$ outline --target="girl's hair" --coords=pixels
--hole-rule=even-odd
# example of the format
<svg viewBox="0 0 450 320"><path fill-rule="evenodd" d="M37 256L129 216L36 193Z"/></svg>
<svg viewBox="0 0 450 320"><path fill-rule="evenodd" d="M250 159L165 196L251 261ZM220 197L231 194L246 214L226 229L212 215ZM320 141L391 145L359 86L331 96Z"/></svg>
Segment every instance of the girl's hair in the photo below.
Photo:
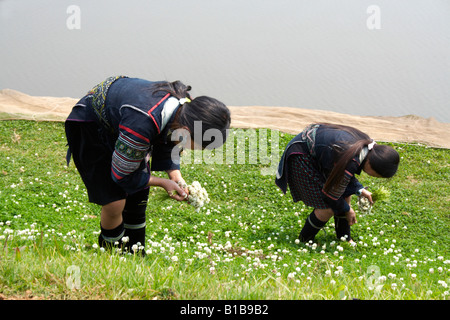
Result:
<svg viewBox="0 0 450 320"><path fill-rule="evenodd" d="M168 93L173 96L179 99L186 98L191 98L188 92L189 91L191 90L191 86L187 86L182 83L183 82L176 80L178 81L170 82L164 82L166 81L156 83L153 88L155 94L158 92L162 91Z"/></svg>
<svg viewBox="0 0 450 320"><path fill-rule="evenodd" d="M166 92L179 99L188 98L192 101L184 103L177 113L174 123L174 128L187 127L190 132L191 136L195 143L202 146L203 149L210 145L214 145L218 147L214 134L211 138L213 140L203 140L204 134L207 130L212 129L219 130L222 137L221 144L226 142L227 134L227 130L230 126L231 120L230 112L226 105L216 99L205 96L201 96L191 99L189 92L192 86L186 86L179 80L174 82L164 82L157 85L155 92L162 91ZM195 137L197 130L194 129L194 125L198 125L199 121L201 124L201 137Z"/></svg>
<svg viewBox="0 0 450 320"><path fill-rule="evenodd" d="M321 124L333 129L345 131L349 133L355 138L355 142L351 143L343 141L339 144L339 148L335 148L337 154L337 158L333 168L324 186L324 191L327 192L334 186L338 185L343 177L346 168L352 159L358 155L362 151L364 147L370 144L373 140L365 133L355 128L343 125L327 124ZM395 174L398 168L400 158L398 153L391 146L375 144L372 150L370 150L366 158L369 162L372 169L382 177L389 178Z"/></svg>

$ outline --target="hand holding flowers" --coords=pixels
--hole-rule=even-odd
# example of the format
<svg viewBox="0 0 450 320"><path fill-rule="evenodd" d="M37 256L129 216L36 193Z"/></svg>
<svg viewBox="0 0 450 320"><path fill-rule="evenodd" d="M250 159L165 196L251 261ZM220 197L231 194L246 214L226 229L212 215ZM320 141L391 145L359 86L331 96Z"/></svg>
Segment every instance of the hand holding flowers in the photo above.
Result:
<svg viewBox="0 0 450 320"><path fill-rule="evenodd" d="M372 204L369 200L369 199L361 195L358 199L358 203L359 209L363 214L368 214L370 213L372 208Z"/></svg>
<svg viewBox="0 0 450 320"><path fill-rule="evenodd" d="M177 182L171 180L165 179L161 186L166 190L170 198L180 201L186 200L188 197L188 193L185 192L180 186Z"/></svg>
<svg viewBox="0 0 450 320"><path fill-rule="evenodd" d="M166 190L170 198L180 201L186 200L188 195L186 191L182 189L176 181L178 181L179 180L175 180L169 175L170 179L161 178L156 176L152 175L149 180L149 181L147 185L150 186L158 186Z"/></svg>
<svg viewBox="0 0 450 320"><path fill-rule="evenodd" d="M184 181L180 181L179 186L184 189L187 188L189 192L189 194L187 197L188 202L192 205L199 211L201 207L203 207L207 202L208 204L210 200L207 192L205 188L204 189L198 181L194 181L191 185L187 185Z"/></svg>
<svg viewBox="0 0 450 320"><path fill-rule="evenodd" d="M365 189L364 188L358 200L358 203L360 211L365 214L366 213L370 213L372 209L372 207L375 201L382 201L388 199L390 195L389 191L383 187L381 187L371 192Z"/></svg>
<svg viewBox="0 0 450 320"><path fill-rule="evenodd" d="M368 189L363 189L358 199L358 203L357 201L360 210L363 214L367 214L371 212L372 206L373 204L372 193L367 190Z"/></svg>

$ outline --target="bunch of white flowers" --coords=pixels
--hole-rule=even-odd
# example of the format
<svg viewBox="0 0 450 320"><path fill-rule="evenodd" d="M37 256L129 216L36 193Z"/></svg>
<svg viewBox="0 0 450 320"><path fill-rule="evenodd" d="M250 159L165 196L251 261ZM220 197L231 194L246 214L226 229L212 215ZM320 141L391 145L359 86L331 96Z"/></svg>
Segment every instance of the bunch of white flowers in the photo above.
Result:
<svg viewBox="0 0 450 320"><path fill-rule="evenodd" d="M358 198L358 205L361 212L361 213L366 214L370 214L372 209L372 205L371 204L367 198L361 196L361 197Z"/></svg>
<svg viewBox="0 0 450 320"><path fill-rule="evenodd" d="M195 207L198 212L205 204L210 202L210 200L207 192L205 188L204 189L198 181L193 181L191 185L187 185L183 182L179 182L179 186L182 188L186 188L187 187L189 191L188 202Z"/></svg>
<svg viewBox="0 0 450 320"><path fill-rule="evenodd" d="M374 189L371 194L373 202L379 202L388 200L390 196L390 191L385 188L382 185L381 187ZM360 210L363 214L370 214L372 209L372 205L366 197L360 196L357 202L358 205Z"/></svg>

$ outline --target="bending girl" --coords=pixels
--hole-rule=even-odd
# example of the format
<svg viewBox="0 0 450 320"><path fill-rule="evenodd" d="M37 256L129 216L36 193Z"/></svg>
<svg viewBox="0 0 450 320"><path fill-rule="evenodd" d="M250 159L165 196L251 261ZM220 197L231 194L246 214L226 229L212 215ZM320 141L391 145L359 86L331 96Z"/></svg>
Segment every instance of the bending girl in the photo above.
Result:
<svg viewBox="0 0 450 320"><path fill-rule="evenodd" d="M347 241L351 241L350 226L357 222L355 213L350 204L351 195L356 194L367 198L373 204L371 193L363 187L355 177L363 171L371 176L388 178L393 176L397 170L399 162L399 154L392 148L385 145L378 145L366 134L357 129L348 126L329 124L311 124L302 132L290 141L285 150L280 162L277 174L276 183L285 194L288 187L295 202L301 201L315 209L307 218L298 238L302 241L306 242L313 240L315 236L331 217L334 216L336 236L340 239L345 236Z"/></svg>
<svg viewBox="0 0 450 320"><path fill-rule="evenodd" d="M99 244L104 247L122 245L129 248L137 244L142 250L145 243L146 209L150 186L158 186L164 188L172 199L183 201L189 192L180 188L178 182L183 182L179 164L179 156L181 149L176 152L172 150L181 139L171 135L176 129L184 129L193 139L188 148L204 148L211 142L203 141L203 133L209 129L218 129L223 136L222 143L226 138L226 132L230 124L230 113L228 108L218 100L203 95L192 100L188 92L192 88L179 81L171 82L163 81L153 82L141 79L118 76L107 79L95 87L75 105L65 123L66 135L69 147L67 161L72 156L79 173L87 189L89 201L102 206L101 211ZM167 171L168 179L152 176L150 171ZM201 131L194 129L194 124L201 125ZM124 239L128 240L126 244L121 244ZM151 167L148 161L151 155Z"/></svg>

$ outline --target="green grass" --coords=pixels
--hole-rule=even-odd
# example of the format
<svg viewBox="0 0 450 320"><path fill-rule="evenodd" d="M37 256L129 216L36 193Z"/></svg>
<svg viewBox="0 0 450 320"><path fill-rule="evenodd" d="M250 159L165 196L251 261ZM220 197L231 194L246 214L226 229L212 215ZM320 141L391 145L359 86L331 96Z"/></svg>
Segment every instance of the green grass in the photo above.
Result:
<svg viewBox="0 0 450 320"><path fill-rule="evenodd" d="M0 121L0 298L74 299L378 299L448 299L450 282L449 233L450 151L415 145L393 144L402 157L399 173L392 180L377 179L361 174L360 181L370 188L384 187L390 194L388 200L375 205L370 215L357 214L358 223L352 227L352 235L356 242L354 246L335 239L332 219L316 238L318 244L310 245L294 243L310 209L301 203L293 203L290 194L285 195L274 185L274 175L261 175L261 163L227 164L182 164L182 173L187 182L200 181L208 191L211 201L200 213L187 204L173 201L160 188L151 189L147 215L146 258L105 252L96 248L99 226L99 207L88 202L85 188L72 162L67 168L65 161L66 143L63 124L55 122ZM280 153L292 136L273 131L279 137ZM236 146L233 154L244 146L231 143L226 146ZM240 134L243 130L234 130L230 138ZM271 159L276 162L279 153Z"/></svg>

